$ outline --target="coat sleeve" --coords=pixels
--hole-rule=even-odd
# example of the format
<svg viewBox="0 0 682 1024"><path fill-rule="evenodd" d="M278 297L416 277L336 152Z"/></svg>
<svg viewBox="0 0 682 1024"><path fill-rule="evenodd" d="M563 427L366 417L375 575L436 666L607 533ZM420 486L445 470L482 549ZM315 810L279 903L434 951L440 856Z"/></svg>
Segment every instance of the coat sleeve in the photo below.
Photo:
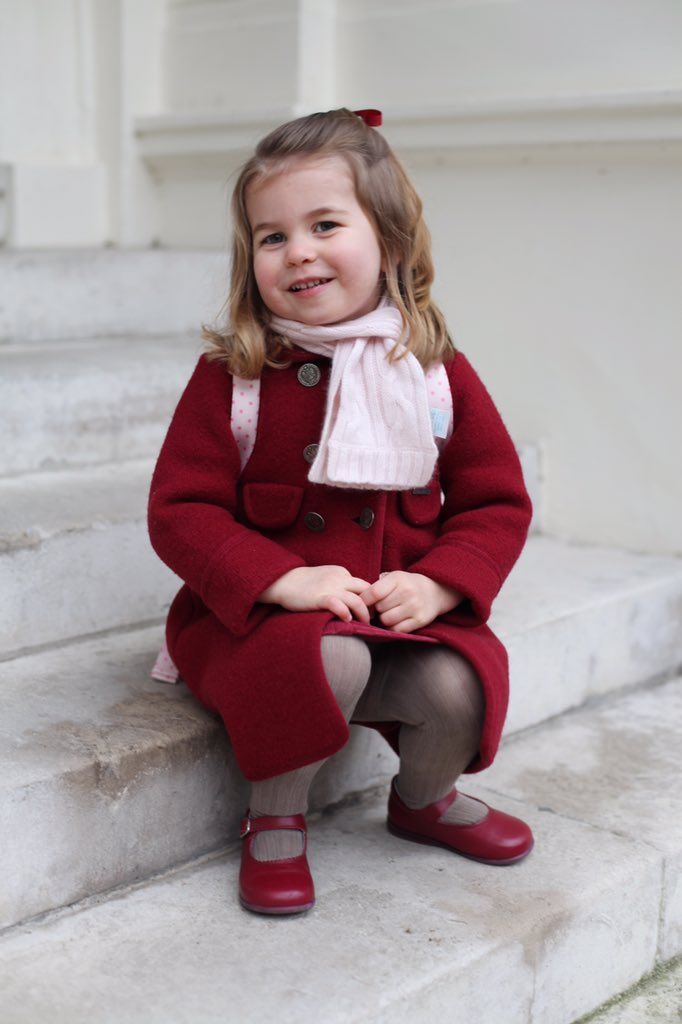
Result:
<svg viewBox="0 0 682 1024"><path fill-rule="evenodd" d="M475 626L485 623L489 617L492 603L520 554L526 540L532 514L532 505L524 483L520 461L513 443L489 393L464 355L460 351L447 366L453 397L453 432L439 459L441 486L444 496L440 534L432 549L408 568L463 593L467 599L445 617L452 624Z"/></svg>
<svg viewBox="0 0 682 1024"><path fill-rule="evenodd" d="M160 452L152 479L148 503L148 529L152 546L161 559L196 593L230 631L238 635L247 633L269 610L256 604L257 596L287 571L306 564L301 558L235 520L237 484L240 473L239 453L230 425L231 376L220 363L210 362L202 355L177 406Z"/></svg>

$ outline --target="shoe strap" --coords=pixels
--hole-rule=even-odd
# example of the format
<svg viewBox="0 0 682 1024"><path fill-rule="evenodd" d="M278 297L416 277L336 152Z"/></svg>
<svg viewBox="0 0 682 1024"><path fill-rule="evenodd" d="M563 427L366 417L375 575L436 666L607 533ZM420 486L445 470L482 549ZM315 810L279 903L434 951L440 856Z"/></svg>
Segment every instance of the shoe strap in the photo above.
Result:
<svg viewBox="0 0 682 1024"><path fill-rule="evenodd" d="M287 829L295 829L307 834L307 827L304 814L299 814L285 816L265 815L253 817L247 812L241 822L240 829L240 838L266 830Z"/></svg>

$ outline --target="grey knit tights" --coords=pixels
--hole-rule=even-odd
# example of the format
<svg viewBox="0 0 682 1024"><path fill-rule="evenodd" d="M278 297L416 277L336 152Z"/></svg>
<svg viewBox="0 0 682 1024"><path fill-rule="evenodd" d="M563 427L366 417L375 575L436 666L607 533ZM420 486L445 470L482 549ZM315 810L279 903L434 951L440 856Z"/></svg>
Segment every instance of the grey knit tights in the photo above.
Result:
<svg viewBox="0 0 682 1024"><path fill-rule="evenodd" d="M344 716L355 721L400 721L400 766L396 785L403 802L412 808L420 808L443 797L477 753L486 705L479 679L469 662L445 646L401 643L369 644L354 636L327 636L322 638L321 654L326 674ZM250 815L255 816L307 813L309 786L324 760L251 785ZM283 859L301 854L304 838L295 830L267 830L253 837L252 854L258 860ZM483 804L460 793L440 820L463 824L475 823L487 813Z"/></svg>

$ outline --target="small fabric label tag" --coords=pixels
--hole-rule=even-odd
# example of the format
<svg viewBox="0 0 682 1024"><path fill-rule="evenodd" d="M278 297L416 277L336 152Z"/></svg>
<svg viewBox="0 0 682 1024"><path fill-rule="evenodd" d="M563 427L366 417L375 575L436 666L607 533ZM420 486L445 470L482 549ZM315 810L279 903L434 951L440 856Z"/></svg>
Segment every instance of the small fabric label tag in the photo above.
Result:
<svg viewBox="0 0 682 1024"><path fill-rule="evenodd" d="M430 410L432 430L434 437L443 438L447 437L447 432L449 421L449 415L447 411L442 409L432 408Z"/></svg>

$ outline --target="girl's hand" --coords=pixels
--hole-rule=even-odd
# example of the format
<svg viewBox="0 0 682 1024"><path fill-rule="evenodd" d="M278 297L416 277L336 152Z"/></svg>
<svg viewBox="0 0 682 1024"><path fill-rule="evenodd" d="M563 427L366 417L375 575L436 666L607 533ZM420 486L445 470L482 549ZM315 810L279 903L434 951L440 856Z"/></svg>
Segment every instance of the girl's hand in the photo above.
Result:
<svg viewBox="0 0 682 1024"><path fill-rule="evenodd" d="M439 616L453 609L464 599L464 595L454 589L442 585L421 574L402 571L393 571L385 574L360 595L367 606L372 607L379 613L382 624L388 629L409 633L429 624Z"/></svg>
<svg viewBox="0 0 682 1024"><path fill-rule="evenodd" d="M277 580L259 596L258 601L263 603L278 604L291 611L310 611L327 609L344 621L352 621L353 615L362 622L369 623L370 615L366 604L358 595L370 586L368 581L354 577L343 567L335 564L311 567L300 567L290 570Z"/></svg>

